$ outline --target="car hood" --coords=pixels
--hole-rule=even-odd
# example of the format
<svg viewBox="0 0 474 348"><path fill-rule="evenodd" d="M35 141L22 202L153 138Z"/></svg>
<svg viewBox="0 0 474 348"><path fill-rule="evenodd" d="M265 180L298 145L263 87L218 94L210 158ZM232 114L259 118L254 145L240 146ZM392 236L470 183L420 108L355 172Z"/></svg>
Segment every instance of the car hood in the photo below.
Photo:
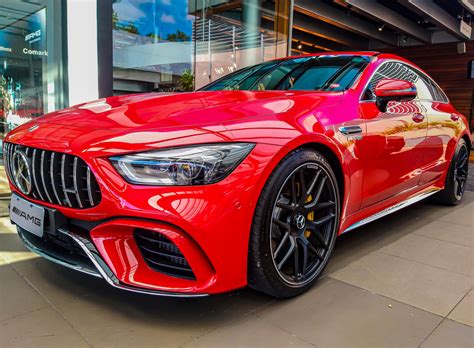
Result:
<svg viewBox="0 0 474 348"><path fill-rule="evenodd" d="M234 125L251 118L263 118L283 114L296 116L312 110L320 105L331 103L335 100L334 94L309 92L275 91L205 91L186 93L153 93L112 97L78 105L46 115L19 127L10 133L6 140L30 146L64 152L93 152L97 155L128 152L166 146L186 145L185 144L236 140L226 125Z"/></svg>

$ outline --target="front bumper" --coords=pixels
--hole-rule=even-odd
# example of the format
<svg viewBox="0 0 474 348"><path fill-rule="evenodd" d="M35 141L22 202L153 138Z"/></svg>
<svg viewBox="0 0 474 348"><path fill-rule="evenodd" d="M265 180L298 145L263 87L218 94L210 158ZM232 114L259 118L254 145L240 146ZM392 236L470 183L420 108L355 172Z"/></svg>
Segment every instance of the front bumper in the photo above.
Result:
<svg viewBox="0 0 474 348"><path fill-rule="evenodd" d="M31 251L51 261L61 265L96 277L100 277L107 281L107 283L116 288L123 290L150 295L156 295L172 297L200 297L207 296L207 294L197 293L184 293L165 291L160 291L132 286L122 283L117 277L107 263L103 260L95 246L90 239L80 233L74 232L65 228L59 228L57 232L68 237L82 249L84 253L90 261L90 264L80 261L80 258L76 258L59 253L52 250L47 250L43 247L38 246L32 239L33 237L26 231L19 229L18 233L25 246Z"/></svg>
<svg viewBox="0 0 474 348"><path fill-rule="evenodd" d="M19 230L20 236L29 249L53 261L73 269L104 278L111 285L121 289L150 294L174 296L200 296L227 291L243 287L247 284L247 269L248 243L254 210L261 190L273 166L268 164L276 160L275 155L282 148L258 143L249 156L224 180L216 184L191 187L147 187L128 184L118 175L108 161L102 158L92 158L82 157L96 175L102 194L100 205L87 209L75 209L57 206L24 196L13 187L13 191L27 200L59 213L64 218L48 233L66 236L74 241L87 258L80 262L49 250L27 231ZM133 235L138 228L162 234L176 245L182 253L192 269L196 279L184 279L159 272L149 266L140 251ZM55 218L49 218L53 223Z"/></svg>

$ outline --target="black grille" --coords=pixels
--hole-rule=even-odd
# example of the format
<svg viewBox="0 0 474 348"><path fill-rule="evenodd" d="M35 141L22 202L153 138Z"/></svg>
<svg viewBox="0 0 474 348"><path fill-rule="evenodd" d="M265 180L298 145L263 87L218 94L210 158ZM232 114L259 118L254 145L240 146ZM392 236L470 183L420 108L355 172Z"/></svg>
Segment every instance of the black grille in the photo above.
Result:
<svg viewBox="0 0 474 348"><path fill-rule="evenodd" d="M149 267L159 272L175 277L195 280L194 274L186 259L177 246L169 239L162 234L152 231L141 229L135 229L134 234L135 240L145 260Z"/></svg>
<svg viewBox="0 0 474 348"><path fill-rule="evenodd" d="M32 177L32 190L28 195L32 198L53 204L74 208L89 208L97 205L101 199L101 193L97 182L91 170L83 160L75 156L56 152L27 147L10 143L4 143L4 151L5 167L12 183L16 186L13 176L13 165L12 160L16 151L22 151L26 156L28 160Z"/></svg>

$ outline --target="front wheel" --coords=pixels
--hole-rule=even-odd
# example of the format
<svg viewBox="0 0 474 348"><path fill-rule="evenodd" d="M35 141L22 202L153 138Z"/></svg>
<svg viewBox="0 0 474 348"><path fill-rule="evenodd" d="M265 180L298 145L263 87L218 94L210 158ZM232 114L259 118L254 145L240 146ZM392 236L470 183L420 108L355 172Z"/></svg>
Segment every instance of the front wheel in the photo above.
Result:
<svg viewBox="0 0 474 348"><path fill-rule="evenodd" d="M326 266L336 239L339 222L340 200L336 178L332 169L327 160L318 152L300 149L292 152L280 163L268 180L262 192L256 209L250 238L249 257L249 286L257 290L279 298L283 298L295 296L305 291L315 282Z"/></svg>
<svg viewBox="0 0 474 348"><path fill-rule="evenodd" d="M465 140L461 138L458 143L456 148L446 177L445 188L437 194L436 198L439 203L447 205L456 205L460 203L463 197L468 178L469 162L469 149Z"/></svg>

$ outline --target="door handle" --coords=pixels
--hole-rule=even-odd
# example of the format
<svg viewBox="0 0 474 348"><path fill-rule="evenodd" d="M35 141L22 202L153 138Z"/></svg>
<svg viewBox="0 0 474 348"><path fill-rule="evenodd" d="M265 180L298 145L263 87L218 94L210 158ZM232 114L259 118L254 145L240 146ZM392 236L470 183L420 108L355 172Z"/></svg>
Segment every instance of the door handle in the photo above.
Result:
<svg viewBox="0 0 474 348"><path fill-rule="evenodd" d="M339 130L342 134L347 135L359 134L362 133L362 128L359 126L343 126L345 127L340 127Z"/></svg>
<svg viewBox="0 0 474 348"><path fill-rule="evenodd" d="M412 117L413 121L417 123L420 123L424 121L425 117L423 114L419 113L415 113Z"/></svg>

